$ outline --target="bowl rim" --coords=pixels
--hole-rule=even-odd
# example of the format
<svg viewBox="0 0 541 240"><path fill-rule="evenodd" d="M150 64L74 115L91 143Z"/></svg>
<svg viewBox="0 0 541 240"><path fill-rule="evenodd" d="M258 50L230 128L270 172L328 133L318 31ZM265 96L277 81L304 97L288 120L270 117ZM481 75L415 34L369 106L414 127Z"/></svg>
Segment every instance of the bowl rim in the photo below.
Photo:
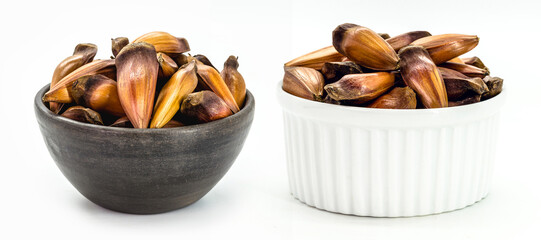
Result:
<svg viewBox="0 0 541 240"><path fill-rule="evenodd" d="M34 101L35 110L41 112L46 117L61 124L67 124L75 127L122 133L136 133L140 134L145 133L171 133L188 132L204 130L209 130L217 128L222 125L227 125L231 122L242 122L242 120L248 117L255 109L255 101L254 97L248 89L246 91L246 96L244 105L239 112L227 117L210 122L171 128L146 128L144 129L132 128L112 127L104 125L91 124L80 122L67 118L63 117L52 112L45 104L42 100L42 96L49 90L50 86L48 83L36 93Z"/></svg>

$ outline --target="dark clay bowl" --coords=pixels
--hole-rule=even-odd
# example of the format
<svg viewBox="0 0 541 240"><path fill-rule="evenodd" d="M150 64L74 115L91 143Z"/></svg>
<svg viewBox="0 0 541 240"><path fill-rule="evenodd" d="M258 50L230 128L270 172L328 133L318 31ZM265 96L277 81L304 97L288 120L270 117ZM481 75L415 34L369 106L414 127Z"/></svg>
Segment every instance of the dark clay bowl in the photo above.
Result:
<svg viewBox="0 0 541 240"><path fill-rule="evenodd" d="M81 194L96 204L115 211L138 214L150 214L166 212L187 206L197 201L210 191L229 169L240 152L247 136L254 116L254 96L247 92L245 106L236 114L213 122L176 128L158 129L133 129L110 127L82 123L54 115L40 99L49 88L45 86L36 95L34 105L37 121L49 152L62 173Z"/></svg>

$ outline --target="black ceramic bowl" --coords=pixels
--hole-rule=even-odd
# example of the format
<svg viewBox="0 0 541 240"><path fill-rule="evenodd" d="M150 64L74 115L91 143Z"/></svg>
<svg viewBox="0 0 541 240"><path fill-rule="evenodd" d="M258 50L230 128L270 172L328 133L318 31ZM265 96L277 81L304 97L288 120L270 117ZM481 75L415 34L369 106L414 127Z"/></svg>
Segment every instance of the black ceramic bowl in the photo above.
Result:
<svg viewBox="0 0 541 240"><path fill-rule="evenodd" d="M34 105L36 117L42 134L50 154L63 174L80 193L96 204L109 209L126 213L145 214L161 213L181 208L194 203L208 193L225 174L231 166L240 152L247 136L254 116L254 98L248 90L245 105L237 114L209 123L166 129L134 129L110 127L81 123L56 115L40 100L49 87L45 86L36 95Z"/></svg>

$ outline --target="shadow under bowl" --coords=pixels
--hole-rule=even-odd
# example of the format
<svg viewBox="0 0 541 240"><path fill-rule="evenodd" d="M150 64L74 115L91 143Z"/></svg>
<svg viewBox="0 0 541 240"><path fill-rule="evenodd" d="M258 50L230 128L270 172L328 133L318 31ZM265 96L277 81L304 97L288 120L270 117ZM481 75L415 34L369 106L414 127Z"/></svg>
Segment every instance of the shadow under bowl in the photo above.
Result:
<svg viewBox="0 0 541 240"><path fill-rule="evenodd" d="M255 102L252 94L247 90L245 106L236 114L210 123L163 129L137 129L110 127L82 123L56 115L40 99L49 88L48 84L35 95L34 108L37 120L46 145L53 159L63 174L79 192L92 202L105 208L121 212L137 214L151 214L167 212L187 206L200 199L213 188L231 167L241 150L248 134L254 115Z"/></svg>

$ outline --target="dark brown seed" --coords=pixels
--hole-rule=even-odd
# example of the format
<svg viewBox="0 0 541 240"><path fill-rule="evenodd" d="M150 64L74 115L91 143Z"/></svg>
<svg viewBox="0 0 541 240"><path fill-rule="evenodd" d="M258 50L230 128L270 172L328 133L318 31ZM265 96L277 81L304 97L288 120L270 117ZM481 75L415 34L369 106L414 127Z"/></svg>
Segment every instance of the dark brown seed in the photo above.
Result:
<svg viewBox="0 0 541 240"><path fill-rule="evenodd" d="M455 101L459 100L469 93L482 94L488 91L487 85L486 85L481 78L468 78L464 79L456 78L444 78L446 88L449 101Z"/></svg>
<svg viewBox="0 0 541 240"><path fill-rule="evenodd" d="M480 102L481 98L481 95L475 94L473 94L466 97L461 100L457 101L449 101L449 107L459 106L466 105L474 103Z"/></svg>
<svg viewBox="0 0 541 240"><path fill-rule="evenodd" d="M482 95L482 99L484 100L489 99L501 93L503 85L503 79L498 77L492 77L488 76L483 79L483 80L486 84L489 90L484 94Z"/></svg>
<svg viewBox="0 0 541 240"><path fill-rule="evenodd" d="M325 84L327 84L335 82L342 78L342 77L346 75L351 74L363 73L360 66L353 62L349 61L345 62L328 62L324 64L321 71L323 75L325 78Z"/></svg>
<svg viewBox="0 0 541 240"><path fill-rule="evenodd" d="M61 114L61 116L77 121L85 123L95 124L98 125L103 125L103 122L101 117L100 114L89 108L87 108L80 106L73 106L75 107L71 107Z"/></svg>
<svg viewBox="0 0 541 240"><path fill-rule="evenodd" d="M441 67L437 67L442 74L445 83L447 94L449 101L457 101L461 99L468 94L482 94L488 91L488 88L481 78L471 78L451 69Z"/></svg>
<svg viewBox="0 0 541 240"><path fill-rule="evenodd" d="M84 62L86 62L87 63L92 61L97 53L98 48L97 47L95 44L89 43L82 43L80 44L79 44L75 47L73 55L80 55L84 56Z"/></svg>
<svg viewBox="0 0 541 240"><path fill-rule="evenodd" d="M395 80L395 87L406 87L407 85L403 78L402 77L401 73L399 72L401 71L394 71L390 72L390 73L394 74Z"/></svg>
<svg viewBox="0 0 541 240"><path fill-rule="evenodd" d="M181 112L184 117L191 123L205 123L224 118L233 114L231 110L225 102L212 91L203 91L189 94L187 98L182 102L181 107Z"/></svg>
<svg viewBox="0 0 541 240"><path fill-rule="evenodd" d="M128 38L124 37L111 38L112 46L112 53L115 58L121 50L127 45L129 44L129 42Z"/></svg>

